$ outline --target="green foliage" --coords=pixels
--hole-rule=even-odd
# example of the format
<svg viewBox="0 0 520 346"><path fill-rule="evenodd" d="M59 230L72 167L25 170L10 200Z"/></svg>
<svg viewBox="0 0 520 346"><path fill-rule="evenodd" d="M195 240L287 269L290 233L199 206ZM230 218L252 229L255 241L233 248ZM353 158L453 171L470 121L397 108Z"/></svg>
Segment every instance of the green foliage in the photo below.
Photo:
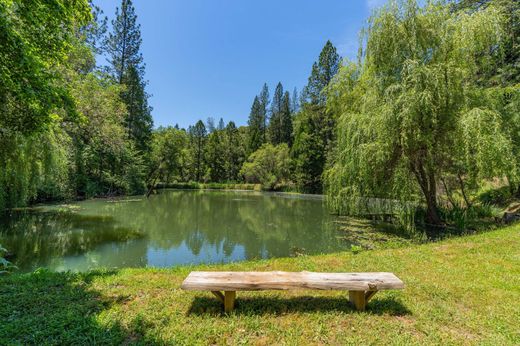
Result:
<svg viewBox="0 0 520 346"><path fill-rule="evenodd" d="M427 207L426 219L429 224L442 224L437 205L439 179L451 175L459 176L462 185L497 176L515 176L516 166L513 160L511 138L503 131L502 114L486 97L486 89L478 83L478 74L494 57L496 47L501 44L503 17L498 9L491 6L481 11L470 13L455 13L442 4L430 3L420 9L415 0L389 4L372 17L365 32L366 45L360 65L350 64L342 68L340 74L328 91L329 98L328 107L338 118L338 143L333 165L327 172L327 188L332 207L347 200L351 201L346 213L355 212L359 197L376 197L402 201L423 201Z"/></svg>
<svg viewBox="0 0 520 346"><path fill-rule="evenodd" d="M207 173L209 177L209 181L218 182L226 180L226 156L225 137L224 131L220 130L214 130L208 137L206 149L206 160L208 172Z"/></svg>
<svg viewBox="0 0 520 346"><path fill-rule="evenodd" d="M240 130L236 126L234 122L230 121L224 130L225 134L224 144L223 145L225 149L225 167L226 177L227 181L237 181L240 179L239 174L240 169L242 165L245 160L245 153L247 149L244 142L243 144L240 137Z"/></svg>
<svg viewBox="0 0 520 346"><path fill-rule="evenodd" d="M282 84L278 82L271 106L271 116L268 129L269 133L270 142L274 145L286 143L290 146L292 142L292 122L291 105L290 94L287 92L284 93Z"/></svg>
<svg viewBox="0 0 520 346"><path fill-rule="evenodd" d="M186 167L188 151L187 147L188 143L188 136L185 131L170 127L161 127L152 133L152 166L157 167L158 173L159 181L166 183L173 181L183 180L187 174Z"/></svg>
<svg viewBox="0 0 520 346"><path fill-rule="evenodd" d="M204 158L205 154L205 147L207 139L207 131L205 125L200 119L194 126L189 128L188 131L189 138L191 151L190 153L191 163L191 179L195 180L196 182L200 182L202 178L205 171L205 162Z"/></svg>
<svg viewBox="0 0 520 346"><path fill-rule="evenodd" d="M258 150L250 155L248 159L244 164L240 172L245 178L246 182L253 183L261 183L263 189L270 190L274 189L277 185L281 183L289 177L290 160L288 147L286 143L275 146L269 144L265 144Z"/></svg>
<svg viewBox="0 0 520 346"><path fill-rule="evenodd" d="M322 105L304 104L301 111L297 114L294 120L294 142L291 154L293 158L294 170L294 177L300 191L312 193L320 193L322 190L322 176L327 160L327 155L331 149L334 130L334 120L329 112Z"/></svg>
<svg viewBox="0 0 520 346"><path fill-rule="evenodd" d="M300 111L295 117L293 125L293 133L294 141L292 152L295 170L294 175L299 190L312 193L322 193L322 176L327 160L333 146L335 127L335 120L331 113L327 111L324 105L326 100L326 89L336 74L340 66L340 58L331 42L327 41L320 54L318 61L314 63L307 85L302 93L302 107Z"/></svg>
<svg viewBox="0 0 520 346"><path fill-rule="evenodd" d="M76 116L74 104L68 89L62 87L62 76L59 72L59 67L65 63L72 46L75 28L88 22L90 18L90 8L87 0L70 1L56 0L42 2L37 0L21 1L8 1L2 0L0 4L0 70L0 120L1 136L9 135L6 131L14 131L25 134L29 134L40 131L52 121L53 113L58 108L63 108L70 118Z"/></svg>
<svg viewBox="0 0 520 346"><path fill-rule="evenodd" d="M248 123L248 135L249 139L248 148L248 152L252 153L260 148L265 141L265 119L263 115L263 107L258 97L256 95L252 105Z"/></svg>
<svg viewBox="0 0 520 346"><path fill-rule="evenodd" d="M303 95L305 102L309 102L312 104L324 104L326 100L326 94L322 92L329 84L337 73L340 67L341 59L335 48L330 41L327 41L320 54L318 61L313 64L311 74L308 80L308 84L303 91Z"/></svg>

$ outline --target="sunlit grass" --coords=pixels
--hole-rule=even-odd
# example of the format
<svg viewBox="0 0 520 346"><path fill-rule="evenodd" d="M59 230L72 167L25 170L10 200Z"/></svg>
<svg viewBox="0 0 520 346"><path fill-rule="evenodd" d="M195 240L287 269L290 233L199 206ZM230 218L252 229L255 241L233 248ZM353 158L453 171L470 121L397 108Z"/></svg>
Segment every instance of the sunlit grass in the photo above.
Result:
<svg viewBox="0 0 520 346"><path fill-rule="evenodd" d="M463 344L510 345L520 344L520 224L486 233L434 243L389 249L366 251L355 254L347 252L317 256L307 256L230 264L166 269L127 269L116 271L98 271L85 274L60 274L44 272L0 278L0 344L65 344L118 344L122 343L161 344L253 344L266 345L283 343L294 344ZM179 287L186 275L193 269L216 270L359 271L392 271L406 283L404 291L379 292L369 304L366 312L356 312L348 305L346 292L330 291L290 291L238 292L236 310L229 315L222 314L220 305L209 292L184 292Z"/></svg>

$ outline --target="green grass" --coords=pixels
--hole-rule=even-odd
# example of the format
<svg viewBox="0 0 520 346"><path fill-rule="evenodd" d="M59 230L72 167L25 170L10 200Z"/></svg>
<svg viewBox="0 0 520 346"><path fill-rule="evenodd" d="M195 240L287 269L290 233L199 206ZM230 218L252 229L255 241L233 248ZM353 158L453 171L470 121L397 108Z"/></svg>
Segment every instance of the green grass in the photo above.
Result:
<svg viewBox="0 0 520 346"><path fill-rule="evenodd" d="M292 258L209 266L183 267L172 269L126 269L118 271L99 271L83 274L39 272L28 274L16 274L0 278L0 344L248 344L259 345L282 344L300 345L305 344L443 344L520 345L520 224L477 235L450 239L440 242L389 249ZM348 304L345 291L290 291L238 292L236 310L229 315L222 314L220 303L208 292L186 292L178 289L183 279L193 269L227 270L392 271L407 284L404 290L377 293L365 312L356 312Z"/></svg>

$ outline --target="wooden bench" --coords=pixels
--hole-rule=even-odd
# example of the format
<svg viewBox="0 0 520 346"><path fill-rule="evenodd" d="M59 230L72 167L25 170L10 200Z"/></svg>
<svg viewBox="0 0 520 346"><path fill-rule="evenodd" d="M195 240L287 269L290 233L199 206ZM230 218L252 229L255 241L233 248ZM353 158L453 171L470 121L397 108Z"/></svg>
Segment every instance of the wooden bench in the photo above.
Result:
<svg viewBox="0 0 520 346"><path fill-rule="evenodd" d="M404 283L392 273L384 272L358 273L326 273L304 272L284 272L280 271L264 272L202 272L196 271L190 273L180 287L185 290L211 291L218 299L222 301L226 312L233 310L237 291L274 290L307 289L328 290L349 290L349 301L360 311L364 310L368 302L378 290L404 289Z"/></svg>

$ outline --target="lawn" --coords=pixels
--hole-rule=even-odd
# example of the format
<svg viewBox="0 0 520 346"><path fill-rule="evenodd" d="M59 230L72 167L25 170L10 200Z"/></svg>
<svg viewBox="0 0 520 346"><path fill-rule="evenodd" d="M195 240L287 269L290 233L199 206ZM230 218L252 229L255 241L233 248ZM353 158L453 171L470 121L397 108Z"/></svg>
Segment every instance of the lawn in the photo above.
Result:
<svg viewBox="0 0 520 346"><path fill-rule="evenodd" d="M169 269L127 269L115 271L99 271L83 274L39 272L28 274L16 274L0 278L0 344L251 344L258 345L281 344L463 344L520 345L520 224L481 234L447 240L441 242L390 249L366 251L357 254L343 253L208 266L184 267ZM356 312L349 306L346 292L330 291L294 291L238 292L236 310L229 315L222 314L220 305L209 292L182 292L179 287L184 277L193 269L216 270L361 271L392 271L405 282L406 288L401 291L379 292L371 301L366 312Z"/></svg>

